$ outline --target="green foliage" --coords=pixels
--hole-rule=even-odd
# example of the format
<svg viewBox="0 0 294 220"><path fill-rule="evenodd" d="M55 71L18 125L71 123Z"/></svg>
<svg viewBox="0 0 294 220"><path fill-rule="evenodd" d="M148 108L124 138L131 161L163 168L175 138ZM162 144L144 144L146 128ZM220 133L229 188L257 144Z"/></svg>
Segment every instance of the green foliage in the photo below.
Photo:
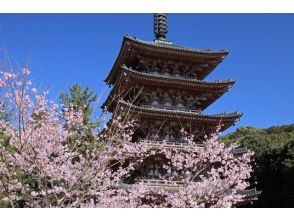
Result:
<svg viewBox="0 0 294 220"><path fill-rule="evenodd" d="M62 102L63 105L67 107L71 104L73 105L73 109L77 111L79 109L81 109L84 115L83 121L84 125L86 125L90 127L95 127L97 126L97 122L91 122L91 118L94 111L94 107L93 106L97 100L97 94L93 94L95 93L87 86L84 90L79 84L75 84L75 85L69 87L69 92L67 93L62 93L60 94L60 98Z"/></svg>
<svg viewBox="0 0 294 220"><path fill-rule="evenodd" d="M99 148L98 144L95 140L95 138L92 131L98 127L100 123L93 120L93 115L95 111L95 104L97 100L97 95L87 86L86 88L82 88L82 86L78 84L69 87L68 93L61 93L60 96L61 101L64 107L72 106L73 110L76 111L81 110L83 114L83 128L78 128L74 131L72 136L68 138L67 143L69 146L75 148L81 152L85 152L88 148Z"/></svg>
<svg viewBox="0 0 294 220"><path fill-rule="evenodd" d="M8 108L8 104L7 101L2 101L4 102L0 103L0 120L3 120L7 122L10 122L12 118L14 112L13 110L9 110Z"/></svg>
<svg viewBox="0 0 294 220"><path fill-rule="evenodd" d="M241 127L234 132L223 137L224 144L229 144L237 141L241 146L245 146L254 150L257 156L259 156L265 152L265 151L269 151L273 149L279 149L289 142L289 141L294 140L294 123L293 125L275 126L265 129L259 129L252 127Z"/></svg>
<svg viewBox="0 0 294 220"><path fill-rule="evenodd" d="M234 132L223 137L223 141L227 144L238 141L241 146L245 146L254 150L255 152L255 161L257 166L255 168L252 180L253 186L255 181L257 181L256 187L260 190L262 190L262 194L260 195L258 201L253 202L253 207L294 207L294 187L293 189L294 181L294 125L275 126L265 129L259 129L251 127L241 127Z"/></svg>
<svg viewBox="0 0 294 220"><path fill-rule="evenodd" d="M2 198L4 198L5 197L1 191L0 193L0 208L10 208L10 204L7 202L2 200Z"/></svg>

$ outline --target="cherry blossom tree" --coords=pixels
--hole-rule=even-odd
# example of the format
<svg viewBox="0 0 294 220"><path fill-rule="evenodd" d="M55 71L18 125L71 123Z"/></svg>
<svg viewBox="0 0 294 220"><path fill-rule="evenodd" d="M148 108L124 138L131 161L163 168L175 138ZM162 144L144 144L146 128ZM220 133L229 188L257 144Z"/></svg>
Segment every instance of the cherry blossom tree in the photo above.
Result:
<svg viewBox="0 0 294 220"><path fill-rule="evenodd" d="M83 112L71 109L70 105L62 111L57 104L47 99L47 92L40 92L28 78L31 71L24 67L21 71L0 71L0 91L1 103L5 103L7 109L13 110L12 121L0 119L0 197L1 203L8 207L232 207L243 201L245 197L237 192L246 189L249 185L247 181L252 170L250 157L254 154L250 151L234 156L233 151L238 145L226 147L219 140L217 134L208 139L201 145L197 144L187 135L188 145L184 148L171 148L166 142L156 147L144 142L136 143L131 143L131 138L136 126L136 120L130 120L129 116L122 114L113 118L110 124L103 131L93 134L100 149L90 148L84 152L75 151L75 146L80 145L78 134L72 132L78 129L72 129L83 125ZM147 181L136 178L136 173L146 161L149 161L156 156L160 156L162 160L161 167L163 171L158 178L162 183L154 186ZM66 118L67 127L60 119L60 113ZM75 134L75 142L67 140Z"/></svg>

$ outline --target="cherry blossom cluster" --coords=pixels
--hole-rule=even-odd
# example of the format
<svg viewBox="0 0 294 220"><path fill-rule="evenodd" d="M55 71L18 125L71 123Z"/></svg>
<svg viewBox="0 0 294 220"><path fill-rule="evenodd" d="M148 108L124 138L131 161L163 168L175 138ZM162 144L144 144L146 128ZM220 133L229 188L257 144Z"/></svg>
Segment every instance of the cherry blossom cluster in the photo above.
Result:
<svg viewBox="0 0 294 220"><path fill-rule="evenodd" d="M70 106L60 111L60 107L46 98L48 92L40 92L28 78L30 71L26 67L18 72L0 72L0 86L1 102L7 102L9 108L14 110L12 123L0 118L0 200L10 207L232 207L246 199L237 192L249 187L248 180L252 171L251 160L253 153L249 151L241 155L236 156L232 152L236 145L226 147L219 140L217 135L207 138L201 146L193 141L193 136L189 137L187 146L181 149L169 147L165 141L156 147L144 142L131 143L136 124L134 120L123 114L114 117L101 133L94 134L100 147L88 150L82 153L72 148L67 140L72 135L71 128L82 126L83 112L78 110L74 111ZM156 156L161 158L161 168L162 172L156 181L143 178L139 171L145 163ZM66 125L60 119L61 113L66 118Z"/></svg>

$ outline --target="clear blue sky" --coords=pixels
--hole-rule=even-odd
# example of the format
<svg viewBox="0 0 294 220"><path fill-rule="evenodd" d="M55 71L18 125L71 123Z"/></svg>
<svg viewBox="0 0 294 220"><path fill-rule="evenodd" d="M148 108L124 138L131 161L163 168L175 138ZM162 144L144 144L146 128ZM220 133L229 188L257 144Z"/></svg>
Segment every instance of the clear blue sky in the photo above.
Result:
<svg viewBox="0 0 294 220"><path fill-rule="evenodd" d="M233 78L237 81L231 90L206 109L205 113L217 113L237 110L244 113L240 121L228 131L232 131L241 126L252 126L263 128L275 125L294 123L294 100L293 96L294 76L294 27L294 14L168 14L169 31L168 39L179 45L205 49L227 49L231 52L226 59L209 75L208 80ZM144 40L153 40L153 14L0 14L0 47L5 47L11 56L21 64L25 64L30 56L30 65L34 82L50 90L51 98L57 100L58 94L74 83L81 83L89 86L96 92L100 94L104 91L109 92L103 81L111 68L119 51L123 35L128 34Z"/></svg>

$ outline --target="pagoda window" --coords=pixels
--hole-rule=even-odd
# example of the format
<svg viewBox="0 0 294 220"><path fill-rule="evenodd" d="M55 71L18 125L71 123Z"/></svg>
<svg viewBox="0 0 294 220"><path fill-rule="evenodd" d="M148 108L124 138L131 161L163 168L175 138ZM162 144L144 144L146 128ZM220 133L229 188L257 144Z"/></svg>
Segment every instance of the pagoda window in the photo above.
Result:
<svg viewBox="0 0 294 220"><path fill-rule="evenodd" d="M136 68L138 71L149 72L151 71L152 61L148 60L140 59L138 62L137 66L136 67Z"/></svg>
<svg viewBox="0 0 294 220"><path fill-rule="evenodd" d="M169 127L165 127L163 134L164 134L164 140L168 141L169 142L175 142L179 139L178 138L174 129L172 129Z"/></svg>
<svg viewBox="0 0 294 220"><path fill-rule="evenodd" d="M173 176L172 173L171 169L168 169L165 175L164 174L165 179L166 179L170 180L172 177Z"/></svg>
<svg viewBox="0 0 294 220"><path fill-rule="evenodd" d="M168 141L169 139L169 128L168 127L164 127L161 133L161 135L163 139L164 140Z"/></svg>
<svg viewBox="0 0 294 220"><path fill-rule="evenodd" d="M139 60L136 66L135 65L135 69L140 71L140 70L144 69L144 64L142 60Z"/></svg>
<svg viewBox="0 0 294 220"><path fill-rule="evenodd" d="M161 167L160 166L158 163L153 163L150 161L148 165L147 165L145 170L147 171L145 175L148 177L146 178L155 179L159 179L161 175L160 170ZM160 161L160 158L159 159Z"/></svg>
<svg viewBox="0 0 294 220"><path fill-rule="evenodd" d="M157 133L155 126L150 126L150 136L149 136L151 140L156 140L158 138Z"/></svg>
<svg viewBox="0 0 294 220"><path fill-rule="evenodd" d="M154 175L153 173L154 176L153 177L157 179L160 177L160 171L159 173L160 166L157 164L155 164L154 169Z"/></svg>
<svg viewBox="0 0 294 220"><path fill-rule="evenodd" d="M175 131L173 130L170 131L170 136L169 137L170 141L174 142L175 140L176 142L176 138L177 139L175 135L176 135Z"/></svg>
<svg viewBox="0 0 294 220"><path fill-rule="evenodd" d="M144 96L147 98L145 98L147 102L146 104L147 104L151 106L158 106L160 103L160 99L155 91L151 91L153 92L146 92Z"/></svg>
<svg viewBox="0 0 294 220"><path fill-rule="evenodd" d="M169 141L170 140L169 135L170 134L166 134L164 138L165 141Z"/></svg>
<svg viewBox="0 0 294 220"><path fill-rule="evenodd" d="M148 167L147 171L148 170L147 176L148 178L152 178L153 176L154 171L153 167Z"/></svg>
<svg viewBox="0 0 294 220"><path fill-rule="evenodd" d="M186 141L186 139L182 133L179 139L180 143L185 143Z"/></svg>
<svg viewBox="0 0 294 220"><path fill-rule="evenodd" d="M153 131L150 135L150 139L152 140L156 140L158 137Z"/></svg>
<svg viewBox="0 0 294 220"><path fill-rule="evenodd" d="M193 65L191 69L191 76L194 78L199 79L198 74L198 72L201 72L202 70L203 69L195 65Z"/></svg>
<svg viewBox="0 0 294 220"><path fill-rule="evenodd" d="M160 104L160 98L157 96L153 96L151 100L151 106L159 106Z"/></svg>
<svg viewBox="0 0 294 220"><path fill-rule="evenodd" d="M173 171L171 175L172 177L171 176L172 180L178 180L178 175L177 171Z"/></svg>
<svg viewBox="0 0 294 220"><path fill-rule="evenodd" d="M176 97L176 106L180 108L185 108L185 102L180 94L178 93Z"/></svg>
<svg viewBox="0 0 294 220"><path fill-rule="evenodd" d="M167 107L171 107L173 104L173 99L167 94L169 93L164 93L163 98L164 102L164 106Z"/></svg>
<svg viewBox="0 0 294 220"><path fill-rule="evenodd" d="M175 64L174 68L174 72L173 70L175 76L178 77L182 76L181 75L181 71L179 69L179 64Z"/></svg>
<svg viewBox="0 0 294 220"><path fill-rule="evenodd" d="M198 93L198 97L197 95L196 97L191 95L186 98L187 106L187 107L191 109L195 109L198 105L201 105L203 98L201 95L200 97Z"/></svg>
<svg viewBox="0 0 294 220"><path fill-rule="evenodd" d="M168 74L167 71L167 67L168 69L167 64L168 63L164 62L161 67L161 72L163 75Z"/></svg>
<svg viewBox="0 0 294 220"><path fill-rule="evenodd" d="M172 65L168 65L166 68L165 74L169 76L172 75L173 71Z"/></svg>
<svg viewBox="0 0 294 220"><path fill-rule="evenodd" d="M188 70L187 66L181 66L181 76L183 77L187 77L188 75L187 74L189 70Z"/></svg>
<svg viewBox="0 0 294 220"><path fill-rule="evenodd" d="M151 66L151 72L155 73L159 73L160 72L160 68L158 66L157 62L155 61L154 60Z"/></svg>

